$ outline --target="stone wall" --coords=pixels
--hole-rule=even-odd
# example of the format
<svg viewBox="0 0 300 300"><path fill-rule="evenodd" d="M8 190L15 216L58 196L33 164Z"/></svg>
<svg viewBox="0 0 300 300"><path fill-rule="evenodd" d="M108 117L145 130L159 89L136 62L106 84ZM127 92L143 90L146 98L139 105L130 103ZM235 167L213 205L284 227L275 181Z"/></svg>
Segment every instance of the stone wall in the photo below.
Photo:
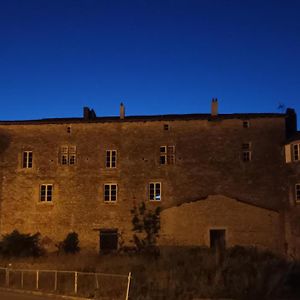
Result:
<svg viewBox="0 0 300 300"><path fill-rule="evenodd" d="M214 195L202 200L184 204L164 210L161 215L161 220L162 228L160 240L160 245L177 246L210 246L210 229L225 229L226 246L231 247L236 245L249 246L253 246L265 249L270 249L278 253L284 253L284 236L279 234L283 225L279 212L247 204L221 195Z"/></svg>
<svg viewBox="0 0 300 300"><path fill-rule="evenodd" d="M241 119L192 120L154 121L125 121L120 120L109 122L75 122L39 124L0 124L1 159L2 188L1 197L1 234L10 232L14 229L33 233L38 231L55 241L63 239L70 230L78 232L83 247L99 248L99 228L118 228L126 242L131 238L131 221L130 210L136 202L145 201L150 208L158 206L169 208L183 203L201 199L213 194L221 194L247 202L270 208L280 208L286 200L288 187L282 179L285 175L283 144L285 137L285 118L250 118L250 128L243 128ZM64 166L59 163L59 150L62 145L77 145L77 164L73 166ZM176 150L176 161L174 165L160 165L159 161L160 147L164 145L174 145ZM112 204L103 202L103 183L118 183L118 201ZM148 201L148 186L151 181L162 182L162 201ZM43 203L39 201L39 186L46 183L53 184L54 191L52 203ZM117 169L109 169L105 168L105 156L108 149L117 149ZM33 169L22 169L22 152L27 150L33 151ZM241 145L245 142L251 142L252 162L243 162ZM169 130L164 130L164 124L169 124Z"/></svg>

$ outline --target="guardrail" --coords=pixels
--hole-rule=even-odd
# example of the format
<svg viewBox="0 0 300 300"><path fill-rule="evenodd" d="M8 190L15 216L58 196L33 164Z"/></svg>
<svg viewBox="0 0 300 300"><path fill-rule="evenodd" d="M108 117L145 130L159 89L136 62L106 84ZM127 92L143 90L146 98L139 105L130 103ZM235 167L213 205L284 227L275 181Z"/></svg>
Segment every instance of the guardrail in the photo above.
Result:
<svg viewBox="0 0 300 300"><path fill-rule="evenodd" d="M105 298L123 300L128 300L131 280L131 272L127 275L116 274L98 273L71 271L47 270L17 269L0 267L0 287L5 287L28 290L36 290L64 295L85 297L88 298Z"/></svg>

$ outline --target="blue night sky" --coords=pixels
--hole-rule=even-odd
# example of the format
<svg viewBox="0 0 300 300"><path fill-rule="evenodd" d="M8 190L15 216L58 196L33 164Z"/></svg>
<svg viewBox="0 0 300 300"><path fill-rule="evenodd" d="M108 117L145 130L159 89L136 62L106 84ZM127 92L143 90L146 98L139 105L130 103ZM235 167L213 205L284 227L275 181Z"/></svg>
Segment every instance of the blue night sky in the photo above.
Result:
<svg viewBox="0 0 300 300"><path fill-rule="evenodd" d="M278 107L280 102L286 107L294 107L300 116L300 1L281 1L180 0L132 0L125 1L101 0L0 0L0 120L31 119L54 117L81 117L83 105L94 108L98 116L118 115L119 111L119 102L124 101L127 115L189 113L209 113L211 97L219 98L219 113L246 112L282 112Z"/></svg>

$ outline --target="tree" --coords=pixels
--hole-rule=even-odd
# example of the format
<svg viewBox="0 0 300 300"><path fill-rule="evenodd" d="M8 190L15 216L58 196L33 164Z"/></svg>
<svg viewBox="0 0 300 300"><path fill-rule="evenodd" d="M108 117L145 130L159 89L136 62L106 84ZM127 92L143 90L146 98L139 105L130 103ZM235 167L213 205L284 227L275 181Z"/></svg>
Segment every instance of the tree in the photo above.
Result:
<svg viewBox="0 0 300 300"><path fill-rule="evenodd" d="M78 235L76 232L70 232L63 241L59 243L58 248L67 254L74 254L80 251Z"/></svg>
<svg viewBox="0 0 300 300"><path fill-rule="evenodd" d="M143 201L137 208L136 204L131 211L133 228L134 235L133 236L133 241L138 251L146 251L148 252L153 250L156 248L157 238L159 237L160 225L160 213L161 209L158 207L153 211L147 208Z"/></svg>

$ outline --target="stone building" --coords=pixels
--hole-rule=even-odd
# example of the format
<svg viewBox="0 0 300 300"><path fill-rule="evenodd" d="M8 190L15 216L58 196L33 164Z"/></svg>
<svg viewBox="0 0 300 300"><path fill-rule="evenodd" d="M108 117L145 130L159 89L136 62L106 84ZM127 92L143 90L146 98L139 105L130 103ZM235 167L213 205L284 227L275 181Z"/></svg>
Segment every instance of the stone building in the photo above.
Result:
<svg viewBox="0 0 300 300"><path fill-rule="evenodd" d="M104 249L118 246L121 241L127 243L132 239L131 208L142 200L151 209L162 207L159 245L196 246L212 246L220 240L229 247L235 245L253 245L294 256L299 256L300 234L300 188L300 137L296 124L296 115L293 109L288 109L286 113L268 113L218 114L218 101L213 98L211 114L164 115L148 116L125 116L125 107L121 104L119 117L97 117L93 110L84 107L83 118L48 119L19 121L0 121L0 234L6 234L17 228L20 232L32 233L39 232L51 245L62 239L71 231L77 231L82 248Z"/></svg>

